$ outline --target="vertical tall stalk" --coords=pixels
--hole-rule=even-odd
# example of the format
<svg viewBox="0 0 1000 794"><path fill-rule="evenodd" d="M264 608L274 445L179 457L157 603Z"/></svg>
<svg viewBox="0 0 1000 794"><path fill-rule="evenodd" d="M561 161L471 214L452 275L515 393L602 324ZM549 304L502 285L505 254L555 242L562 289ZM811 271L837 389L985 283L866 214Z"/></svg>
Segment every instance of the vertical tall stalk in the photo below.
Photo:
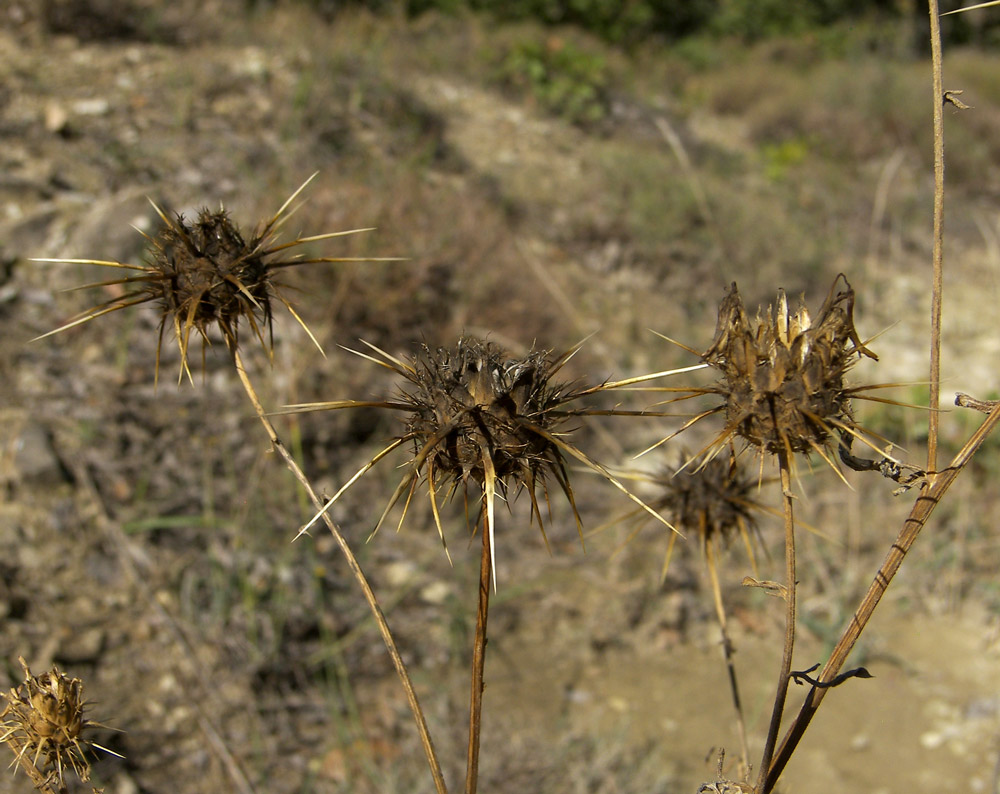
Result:
<svg viewBox="0 0 1000 794"><path fill-rule="evenodd" d="M837 676L914 541L948 489L986 439L1000 422L1000 402L994 405L987 419L966 443L948 466L935 477L932 485L919 496L874 578L866 595L844 630L841 637L817 679L821 682L829 682ZM757 786L757 794L768 794L773 788L828 690L826 687L813 687L785 736L769 770L761 769L767 780Z"/></svg>
<svg viewBox="0 0 1000 794"><path fill-rule="evenodd" d="M448 794L439 762L436 755L425 718L407 670L377 599L351 548L318 497L310 482L280 439L262 406L246 371L238 348L232 345L231 350L235 367L246 392L274 447L302 486L339 546L369 606L403 687L416 723L423 747L434 781L437 794Z"/></svg>
<svg viewBox="0 0 1000 794"><path fill-rule="evenodd" d="M791 461L788 449L782 449L777 454L782 492L785 534L786 586L785 594L786 606L786 622L783 654L774 704L759 771L759 775L755 790L759 794L763 794L768 778L768 773L780 728L790 678L792 658L794 647L796 615L796 569L794 523L790 470Z"/></svg>
<svg viewBox="0 0 1000 794"><path fill-rule="evenodd" d="M944 175L945 177L943 111L944 99L940 18L937 0L929 0L930 36L932 63L933 106L934 175L931 331L928 454L927 471L935 472L939 431L940 359L943 276Z"/></svg>
<svg viewBox="0 0 1000 794"><path fill-rule="evenodd" d="M470 701L470 717L466 785L465 790L466 794L476 794L478 783L482 701L484 686L484 671L487 640L487 626L491 579L492 551L490 543L490 534L487 529L485 516L482 531L482 545L476 628L473 655Z"/></svg>

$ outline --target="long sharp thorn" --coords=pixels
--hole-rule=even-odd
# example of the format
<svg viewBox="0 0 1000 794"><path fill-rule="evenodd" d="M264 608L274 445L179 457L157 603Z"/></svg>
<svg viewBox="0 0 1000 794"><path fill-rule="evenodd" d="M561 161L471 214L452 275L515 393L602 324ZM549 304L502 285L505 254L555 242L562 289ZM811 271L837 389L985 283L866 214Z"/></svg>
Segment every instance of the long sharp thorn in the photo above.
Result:
<svg viewBox="0 0 1000 794"><path fill-rule="evenodd" d="M114 261L87 259L40 258L29 258L28 261L43 263L72 264L86 264L126 269L138 270L148 272L156 272L155 268L148 266L122 263Z"/></svg>
<svg viewBox="0 0 1000 794"><path fill-rule="evenodd" d="M576 447L565 442L556 435L535 424L525 422L524 426L528 428L566 453L575 458L594 471L599 473L611 484L628 498L661 523L677 534L683 536L673 525L631 492L602 465L588 456Z"/></svg>
<svg viewBox="0 0 1000 794"><path fill-rule="evenodd" d="M289 302L280 296L278 296L280 301L284 304L286 308L303 329L325 359L326 355L321 345L313 334L308 326Z"/></svg>
<svg viewBox="0 0 1000 794"><path fill-rule="evenodd" d="M652 333L668 342L673 344L690 353L701 358L702 353L674 339L652 329L649 329Z"/></svg>
<svg viewBox="0 0 1000 794"><path fill-rule="evenodd" d="M437 502L436 489L436 484L434 480L434 471L433 464L429 462L427 472L428 490L432 513L437 531L447 557L449 564L453 566L453 563L444 533Z"/></svg>
<svg viewBox="0 0 1000 794"><path fill-rule="evenodd" d="M263 234L267 234L268 232L285 212L290 205L315 178L320 172L316 171L304 181L286 200L281 206L269 222L265 225Z"/></svg>
<svg viewBox="0 0 1000 794"><path fill-rule="evenodd" d="M354 483L382 459L405 442L408 437L404 437L394 441L388 446L374 456L343 485L304 526L299 529L292 541L296 541L314 525L346 491Z"/></svg>
<svg viewBox="0 0 1000 794"><path fill-rule="evenodd" d="M600 388L602 390L613 389L658 378L700 370L708 367L708 364L698 364L685 367L661 371L603 384Z"/></svg>
<svg viewBox="0 0 1000 794"><path fill-rule="evenodd" d="M132 305L138 305L147 301L148 297L143 299L107 307L96 313L89 313L62 326L32 339L31 341L37 341L69 329L80 325L104 315Z"/></svg>
<svg viewBox="0 0 1000 794"><path fill-rule="evenodd" d="M484 496L486 503L486 519L489 535L490 556L494 594L497 589L496 566L497 552L495 542L495 497L496 473L491 454L485 442L481 442L480 447L484 472L483 480Z"/></svg>
<svg viewBox="0 0 1000 794"><path fill-rule="evenodd" d="M335 232L326 233L305 237L301 237L297 238L293 241L279 245L270 247L262 251L262 255L268 255L300 245L307 243L371 231L376 227L367 227Z"/></svg>
<svg viewBox="0 0 1000 794"><path fill-rule="evenodd" d="M373 344L361 338L361 342L384 357L389 361L396 365L405 372L415 373L415 369L403 361L395 357Z"/></svg>

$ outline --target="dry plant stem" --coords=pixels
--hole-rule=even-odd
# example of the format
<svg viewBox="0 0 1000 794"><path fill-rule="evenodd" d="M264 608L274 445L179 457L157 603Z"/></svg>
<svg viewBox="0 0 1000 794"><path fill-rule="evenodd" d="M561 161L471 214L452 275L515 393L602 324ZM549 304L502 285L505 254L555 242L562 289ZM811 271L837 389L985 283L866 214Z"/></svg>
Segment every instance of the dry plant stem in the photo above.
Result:
<svg viewBox="0 0 1000 794"><path fill-rule="evenodd" d="M404 689L417 726L438 794L447 794L447 789L423 713L409 675L376 597L348 543L327 512L323 510L324 504L318 497L308 479L279 438L260 402L245 369L239 350L234 348L232 353L235 366L247 394L274 447L305 490L316 509L320 511L323 519L340 548L370 608Z"/></svg>
<svg viewBox="0 0 1000 794"><path fill-rule="evenodd" d="M712 587L714 603L722 637L724 659L727 669L736 718L736 722L741 746L741 753L742 773L749 774L749 754L744 716L733 657L734 653L733 647L728 631L726 615L721 595L721 591L715 559L713 542L710 538L705 545L706 560Z"/></svg>
<svg viewBox="0 0 1000 794"><path fill-rule="evenodd" d="M487 639L487 625L490 591L492 550L490 546L490 534L487 530L485 519L482 531L482 546L476 631L473 655L472 678L470 700L470 719L466 787L466 794L475 794L477 790L481 726L482 698L484 687L484 670Z"/></svg>
<svg viewBox="0 0 1000 794"><path fill-rule="evenodd" d="M996 405L974 435L966 442L949 467L934 476L932 485L918 497L911 511L868 590L817 679L821 682L829 681L837 676L914 541L948 489L984 441L1000 422L1000 405ZM758 785L758 794L767 794L773 789L828 689L812 687L799 712L785 736L767 773L763 787Z"/></svg>
<svg viewBox="0 0 1000 794"><path fill-rule="evenodd" d="M39 771L25 748L19 740L14 737L9 737L4 741L15 754L18 763L31 779L36 789L47 794L66 794L67 790L65 784L60 785L57 781Z"/></svg>
<svg viewBox="0 0 1000 794"><path fill-rule="evenodd" d="M933 249L932 258L933 265L932 284L929 416L928 457L927 471L936 471L936 461L939 425L940 365L940 349L943 277L944 172L944 130L943 125L944 95L942 69L942 50L938 0L929 0L930 30L934 108L933 119L934 159Z"/></svg>
<svg viewBox="0 0 1000 794"><path fill-rule="evenodd" d="M786 450L782 450L777 453L783 498L785 526L786 592L786 628L782 661L770 724L768 730L761 762L759 776L755 789L758 794L764 794L768 780L768 773L780 728L790 677L795 635L796 609L796 570L794 524L790 469L790 453Z"/></svg>

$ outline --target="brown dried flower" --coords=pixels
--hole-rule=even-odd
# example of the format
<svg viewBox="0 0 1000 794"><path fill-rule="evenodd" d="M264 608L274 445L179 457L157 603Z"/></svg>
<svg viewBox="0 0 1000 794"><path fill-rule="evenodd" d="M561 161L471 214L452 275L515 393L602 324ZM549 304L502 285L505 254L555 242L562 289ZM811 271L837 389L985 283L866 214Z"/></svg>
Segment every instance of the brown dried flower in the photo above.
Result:
<svg viewBox="0 0 1000 794"><path fill-rule="evenodd" d="M286 200L276 214L247 238L231 220L227 211L202 209L194 221L179 214L171 217L154 203L154 207L164 226L153 236L145 235L150 244L144 265L89 259L35 259L41 262L89 264L134 271L134 275L85 285L78 288L127 286L127 291L74 317L70 322L38 338L55 334L117 310L143 303L156 303L161 315L156 359L158 372L163 329L170 324L181 355L181 373L190 375L188 363L189 340L193 330L201 336L204 345L209 344L209 328L218 326L229 349L236 350L240 323L245 321L266 350L272 350L273 300L283 304L319 348L318 342L287 299L281 295L275 275L282 268L321 262L370 261L343 257L303 258L297 255L285 259L280 254L303 244L370 230L360 229L303 237L279 244L276 234L295 209L288 209L313 178L315 173Z"/></svg>
<svg viewBox="0 0 1000 794"><path fill-rule="evenodd" d="M702 359L724 375L717 391L724 396L728 431L769 452L818 450L827 444L834 430L853 431L854 423L850 408L850 392L844 385L845 373L858 356L877 357L862 344L853 321L854 291L843 275L837 278L814 323L804 305L791 314L784 291L779 291L776 305L751 326L734 282L720 308L715 340Z"/></svg>
<svg viewBox="0 0 1000 794"><path fill-rule="evenodd" d="M326 505L331 506L354 481L391 451L412 442L414 457L375 527L376 532L394 505L405 495L407 508L422 477L427 482L430 504L440 538L444 541L438 505L441 490L446 502L460 487L466 494L471 485L482 494L481 509L493 547L495 501L498 494L505 500L523 489L531 500L531 515L546 535L537 494L539 485L548 503L547 478L553 478L570 504L579 530L581 523L566 466L566 454L601 475L661 522L662 518L627 490L608 470L567 440L566 420L590 413L587 409L572 409L567 406L577 399L622 383L579 389L554 378L578 348L554 357L545 351L533 351L522 357L512 356L493 343L466 336L453 348L432 350L426 347L407 363L370 345L381 357L363 356L399 374L408 382L398 400L378 402L343 401L291 406L292 411L377 406L406 413L406 432L369 461Z"/></svg>
<svg viewBox="0 0 1000 794"><path fill-rule="evenodd" d="M672 523L687 535L695 534L703 553L710 554L709 546L725 546L738 536L743 540L751 566L756 570L756 561L753 549L753 537L759 533L754 513L765 509L753 498L753 493L758 487L758 481L745 472L734 455L714 458L692 471L685 470L685 464L689 457L682 452L679 466L668 468L652 481L659 489L660 497L649 501L650 506L668 516ZM672 533L663 569L665 575L676 536Z"/></svg>
<svg viewBox="0 0 1000 794"><path fill-rule="evenodd" d="M25 767L39 785L54 782L63 788L65 770L70 769L83 781L89 780L90 768L83 750L89 745L115 755L112 751L86 740L83 735L87 730L100 725L84 717L83 683L77 678L70 679L57 668L37 676L33 675L23 658L18 658L25 673L25 682L6 693L0 693L6 704L0 715L0 726L4 730L0 740L15 752L14 763Z"/></svg>
<svg viewBox="0 0 1000 794"><path fill-rule="evenodd" d="M696 456L709 460L737 437L763 452L792 456L796 452L815 452L839 473L830 451L833 436L842 459L856 469L847 457L855 438L880 455L872 467L887 466L893 470L885 475L898 480L901 466L866 437L876 435L862 429L853 418L851 400L865 399L899 405L896 401L871 396L863 393L900 384L883 384L847 387L844 376L860 356L878 359L861 341L853 320L855 294L843 273L837 277L815 321L803 304L791 313L784 291L779 290L776 304L750 322L735 282L721 304L713 345L700 356L705 365L717 370L722 376L714 385L702 388L674 388L665 390L684 393L670 402L708 394L720 395L723 402L695 416L676 432L654 445L658 446L708 416L725 413L726 425Z"/></svg>

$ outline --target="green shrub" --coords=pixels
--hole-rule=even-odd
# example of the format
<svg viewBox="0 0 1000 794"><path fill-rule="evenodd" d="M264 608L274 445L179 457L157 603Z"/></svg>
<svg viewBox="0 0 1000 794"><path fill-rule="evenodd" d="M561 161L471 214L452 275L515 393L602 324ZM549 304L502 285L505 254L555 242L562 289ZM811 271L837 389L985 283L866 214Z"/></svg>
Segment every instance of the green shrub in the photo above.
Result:
<svg viewBox="0 0 1000 794"><path fill-rule="evenodd" d="M608 91L609 78L606 62L602 56L588 52L560 38L551 37L544 42L527 41L516 44L503 57L499 70L499 80L507 87L527 92L546 110L576 124L593 124L605 118L609 110Z"/></svg>

